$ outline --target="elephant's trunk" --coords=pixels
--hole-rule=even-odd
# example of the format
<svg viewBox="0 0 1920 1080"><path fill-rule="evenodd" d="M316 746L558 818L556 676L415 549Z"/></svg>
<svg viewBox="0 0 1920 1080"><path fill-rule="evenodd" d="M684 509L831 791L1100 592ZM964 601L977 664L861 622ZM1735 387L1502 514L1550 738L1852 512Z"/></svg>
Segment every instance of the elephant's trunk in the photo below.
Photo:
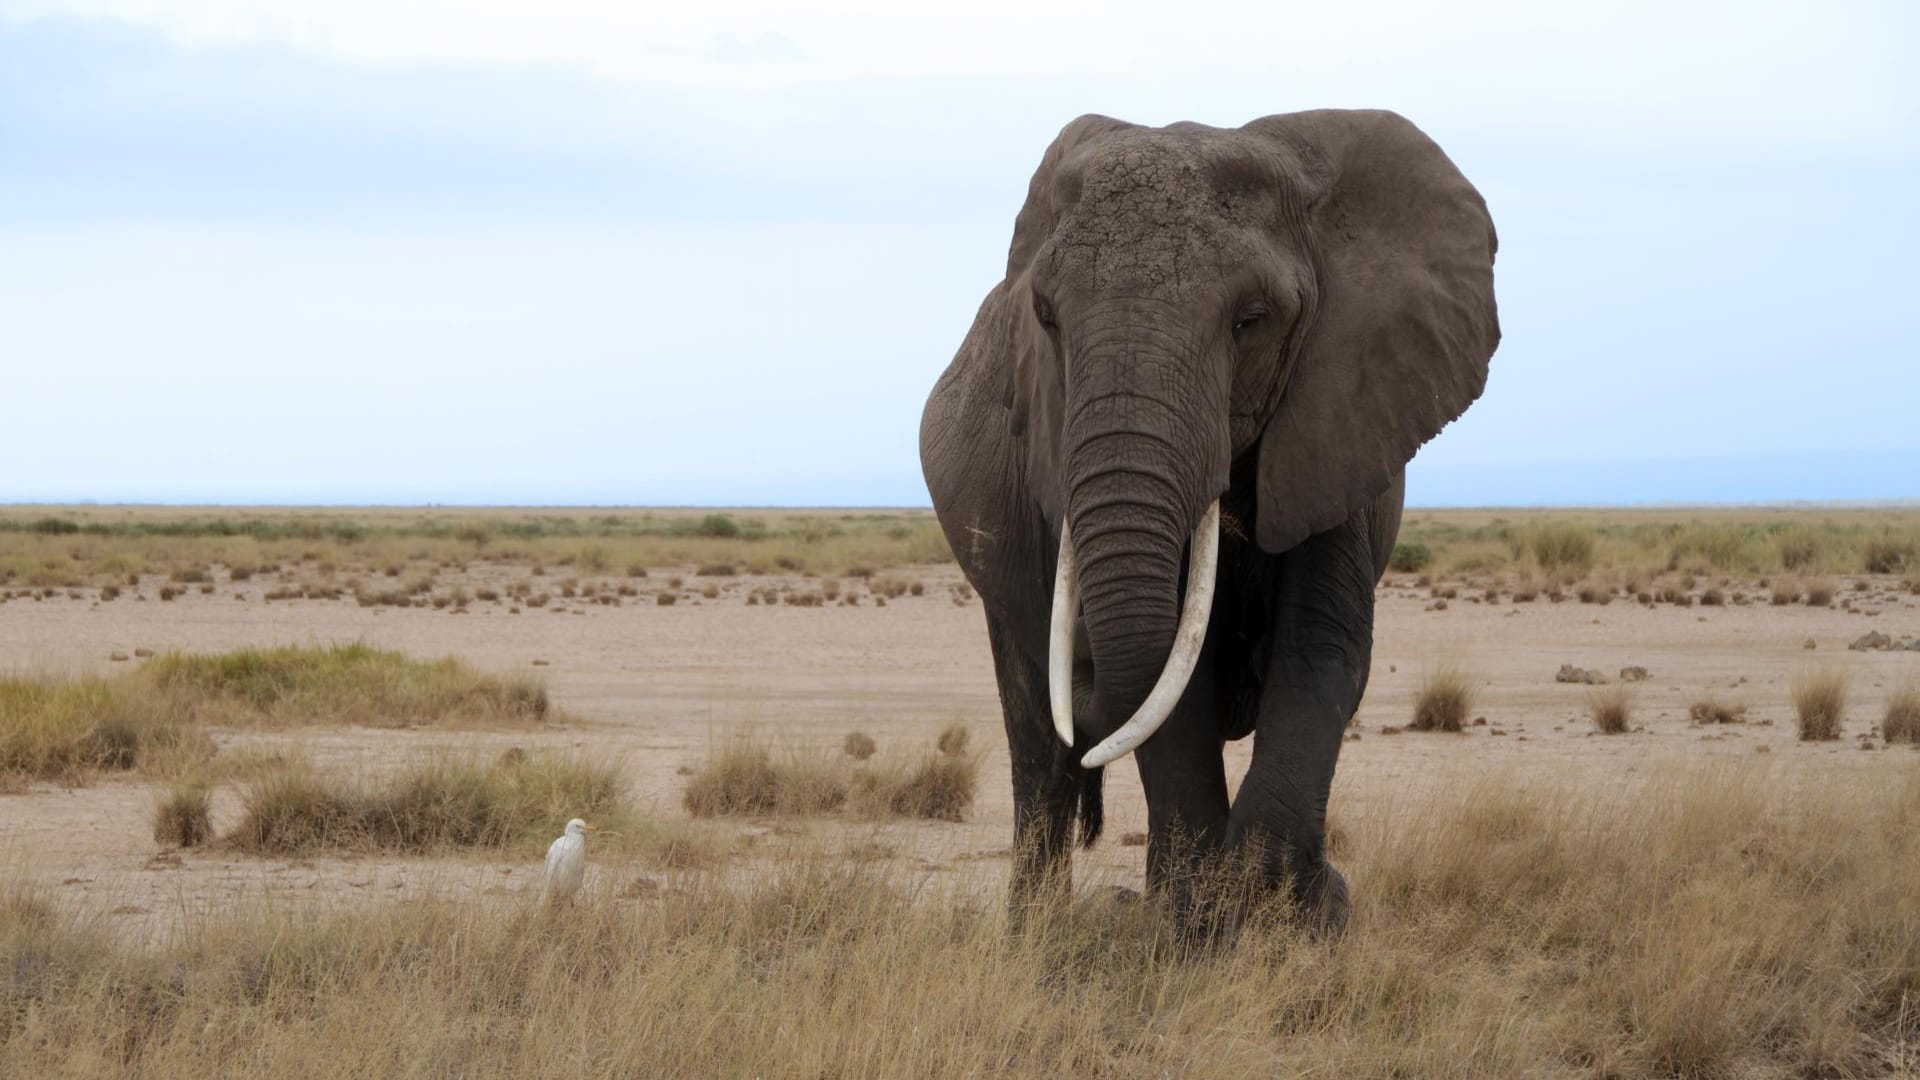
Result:
<svg viewBox="0 0 1920 1080"><path fill-rule="evenodd" d="M1151 695L1167 712L1178 698L1198 650L1197 635L1175 686L1159 688L1178 639L1193 636L1181 633L1180 569L1190 534L1203 539L1194 528L1222 488L1226 463L1224 386L1213 388L1163 306L1135 303L1116 308L1110 320L1091 319L1074 345L1063 445L1071 551L1094 670L1093 721L1103 731L1134 717ZM1131 749L1136 740L1121 749L1104 745L1084 763L1099 765ZM1188 585L1212 593L1212 564L1208 561L1205 581ZM1202 610L1195 631L1203 632L1207 613Z"/></svg>

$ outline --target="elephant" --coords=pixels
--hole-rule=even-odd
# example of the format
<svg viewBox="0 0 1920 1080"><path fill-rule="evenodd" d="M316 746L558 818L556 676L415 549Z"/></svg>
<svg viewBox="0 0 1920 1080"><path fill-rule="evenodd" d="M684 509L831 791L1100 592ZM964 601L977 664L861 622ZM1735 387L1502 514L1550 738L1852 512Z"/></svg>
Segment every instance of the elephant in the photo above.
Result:
<svg viewBox="0 0 1920 1080"><path fill-rule="evenodd" d="M1016 826L1010 904L1017 910L1070 883L1072 843L1092 846L1101 831L1103 766L1132 752L1148 804L1147 893L1191 912L1196 869L1239 864L1262 896L1288 895L1318 931L1342 933L1350 905L1347 881L1326 857L1326 808L1340 747L1370 678L1375 592L1401 527L1407 462L1482 393L1499 334L1493 280L1496 233L1482 197L1431 138L1392 111L1318 110L1266 116L1233 130L1186 122L1155 128L1090 114L1069 122L1042 155L1014 224L1007 265L923 407L921 464L940 526L984 610L1011 761ZM1250 767L1230 800L1224 742L1253 736Z"/></svg>

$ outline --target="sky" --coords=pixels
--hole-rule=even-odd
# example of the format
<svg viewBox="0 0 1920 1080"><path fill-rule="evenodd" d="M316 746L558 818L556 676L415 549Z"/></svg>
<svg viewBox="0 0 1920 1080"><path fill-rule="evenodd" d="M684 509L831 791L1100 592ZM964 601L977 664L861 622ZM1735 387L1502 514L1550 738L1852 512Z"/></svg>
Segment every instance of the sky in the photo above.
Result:
<svg viewBox="0 0 1920 1080"><path fill-rule="evenodd" d="M349 0L0 0L0 502L927 505L916 452L920 407L1003 268L1012 222L1038 157L1062 124L1087 111L1155 125L1185 119L1227 126L1304 107L1391 107L1431 134L1486 197L1501 237L1496 278L1504 337L1484 396L1410 466L1409 502L1425 505L1864 500L1920 497L1920 64L1920 8L1904 2L1289 3L724 0L702 4Z"/></svg>

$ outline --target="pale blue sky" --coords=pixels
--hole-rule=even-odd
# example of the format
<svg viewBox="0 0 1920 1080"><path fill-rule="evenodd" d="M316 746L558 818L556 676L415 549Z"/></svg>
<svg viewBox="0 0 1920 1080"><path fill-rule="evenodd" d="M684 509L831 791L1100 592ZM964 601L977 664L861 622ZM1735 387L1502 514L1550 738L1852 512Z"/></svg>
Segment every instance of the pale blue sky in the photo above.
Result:
<svg viewBox="0 0 1920 1080"><path fill-rule="evenodd" d="M664 15L642 5L377 3L372 0L0 0L0 501L925 504L914 438L922 400L1003 264L1012 219L1039 154L1061 123L1090 110L1155 124L1186 118L1231 126L1270 112L1325 106L1393 107L1433 134L1487 197L1502 236L1497 278L1505 337L1484 398L1415 460L1414 503L1730 501L1920 497L1920 212L1920 23L1909 4L1890 3L1350 4L1312 14L1283 5L975 3L903 17L878 0L726 0Z"/></svg>

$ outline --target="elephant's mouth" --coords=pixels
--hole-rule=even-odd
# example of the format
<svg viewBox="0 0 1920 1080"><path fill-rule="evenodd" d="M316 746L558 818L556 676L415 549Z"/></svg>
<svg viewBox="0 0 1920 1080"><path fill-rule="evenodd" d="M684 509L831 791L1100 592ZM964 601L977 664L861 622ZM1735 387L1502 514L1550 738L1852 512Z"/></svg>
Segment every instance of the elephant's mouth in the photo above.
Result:
<svg viewBox="0 0 1920 1080"><path fill-rule="evenodd" d="M1184 692L1201 653L1210 616L1218 563L1220 506L1217 498L1209 507L1191 535L1187 591L1171 649L1158 680L1142 704L1123 725L1081 758L1082 768L1098 768L1128 754L1147 740L1170 716ZM1073 701L1074 628L1079 609L1077 577L1070 533L1063 520L1052 607L1048 670L1051 707L1056 734L1068 747L1074 744Z"/></svg>

